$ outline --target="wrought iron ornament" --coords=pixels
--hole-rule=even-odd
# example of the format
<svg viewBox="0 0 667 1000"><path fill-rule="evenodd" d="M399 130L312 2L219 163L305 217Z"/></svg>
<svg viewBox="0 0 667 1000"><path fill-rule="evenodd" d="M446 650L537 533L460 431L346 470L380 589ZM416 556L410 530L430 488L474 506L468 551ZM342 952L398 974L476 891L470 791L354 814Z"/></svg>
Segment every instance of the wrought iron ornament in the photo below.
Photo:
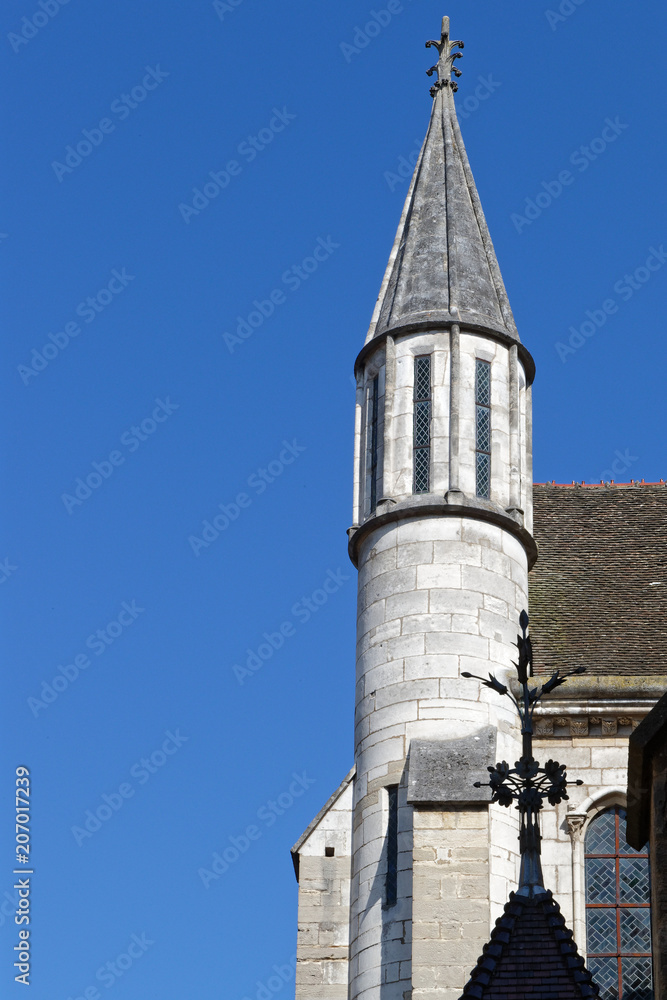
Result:
<svg viewBox="0 0 667 1000"><path fill-rule="evenodd" d="M466 672L461 673L463 677L479 679L484 685L509 698L516 707L520 719L523 745L521 758L512 769L505 760L488 769L491 778L487 783L475 782L474 787L490 786L492 793L492 801L509 808L516 800L520 816L520 850L522 855L519 893L530 895L535 891L544 891L540 860L541 848L541 837L539 829L539 814L545 799L553 806L568 798L567 787L566 765L550 760L542 767L534 760L532 747L534 710L541 698L565 682L572 675L585 673L584 666L565 672L557 671L541 686L529 687L529 680L532 676L532 646L527 630L529 622L527 613L522 611L520 617L521 635L517 635L518 661L515 665L521 690L520 698L515 698L511 691L491 673L488 680ZM581 779L573 783L581 786Z"/></svg>
<svg viewBox="0 0 667 1000"><path fill-rule="evenodd" d="M463 40L450 41L450 26L449 17L445 16L442 21L441 40L430 40L426 42L426 48L433 47L437 48L439 55L439 61L426 72L429 77L437 72L438 80L430 89L431 96L435 97L438 91L450 86L453 92L457 92L458 86L451 78L453 73L457 78L462 75L461 71L454 66L454 60L461 58L462 53L454 50L464 48Z"/></svg>

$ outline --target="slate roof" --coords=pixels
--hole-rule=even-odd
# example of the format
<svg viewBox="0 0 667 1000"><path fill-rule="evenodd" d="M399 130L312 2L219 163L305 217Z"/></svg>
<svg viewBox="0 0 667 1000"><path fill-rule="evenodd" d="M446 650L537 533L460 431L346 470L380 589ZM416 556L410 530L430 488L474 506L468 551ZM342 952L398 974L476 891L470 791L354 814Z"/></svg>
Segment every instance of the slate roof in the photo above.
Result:
<svg viewBox="0 0 667 1000"><path fill-rule="evenodd" d="M413 177L367 338L366 343L389 330L426 322L451 322L482 326L518 341L518 334L494 249L468 160L455 111L454 97L449 86L436 93L427 135Z"/></svg>
<svg viewBox="0 0 667 1000"><path fill-rule="evenodd" d="M584 665L593 675L667 675L667 482L590 486L547 483L534 486L534 536L539 548L539 558L529 577L531 629L536 672Z"/></svg>
<svg viewBox="0 0 667 1000"><path fill-rule="evenodd" d="M459 1000L579 1000L598 997L599 991L578 952L570 931L551 892L547 891L533 897L512 893L475 968Z"/></svg>

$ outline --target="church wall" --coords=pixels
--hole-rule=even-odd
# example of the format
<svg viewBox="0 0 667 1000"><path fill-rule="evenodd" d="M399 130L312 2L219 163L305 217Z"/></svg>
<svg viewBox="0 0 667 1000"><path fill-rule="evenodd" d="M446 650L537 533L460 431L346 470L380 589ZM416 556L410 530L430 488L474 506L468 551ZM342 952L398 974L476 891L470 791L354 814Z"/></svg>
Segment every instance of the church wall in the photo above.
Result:
<svg viewBox="0 0 667 1000"><path fill-rule="evenodd" d="M412 967L413 985L412 1000L457 1000L489 936L489 815L487 806L414 810L414 849L413 956Z"/></svg>
<svg viewBox="0 0 667 1000"><path fill-rule="evenodd" d="M534 756L542 763L551 758L566 763L568 781L583 780L585 784L568 788L569 799L554 807L546 806L541 815L542 847L542 864L545 883L553 892L562 910L567 924L572 928L580 953L586 957L584 843L586 826L599 809L626 802L628 751L628 736L605 737L574 737L534 741Z"/></svg>
<svg viewBox="0 0 667 1000"><path fill-rule="evenodd" d="M295 1000L347 1000L349 944L349 917L352 822L352 787L350 785L325 814L299 850L299 881L296 992ZM325 857L326 847L335 849L334 857Z"/></svg>

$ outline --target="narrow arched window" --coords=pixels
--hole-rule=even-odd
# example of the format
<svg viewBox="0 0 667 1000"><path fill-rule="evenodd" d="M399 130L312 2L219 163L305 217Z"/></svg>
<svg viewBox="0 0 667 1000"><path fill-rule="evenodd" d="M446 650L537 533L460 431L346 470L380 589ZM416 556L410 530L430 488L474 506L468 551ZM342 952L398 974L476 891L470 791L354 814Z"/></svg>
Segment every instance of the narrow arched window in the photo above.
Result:
<svg viewBox="0 0 667 1000"><path fill-rule="evenodd" d="M600 989L600 1000L654 1000L652 977L649 868L648 847L642 852L635 851L626 842L626 811L618 806L602 812L593 819L587 829L585 842L586 896L586 916L588 967Z"/></svg>
<svg viewBox="0 0 667 1000"><path fill-rule="evenodd" d="M490 498L491 478L491 365L488 361L476 359L475 385L476 437L475 445L476 459L476 495L481 498Z"/></svg>
<svg viewBox="0 0 667 1000"><path fill-rule="evenodd" d="M414 366L413 437L414 478L413 493L428 493L430 489L431 427L431 360L430 356L415 357Z"/></svg>
<svg viewBox="0 0 667 1000"><path fill-rule="evenodd" d="M379 390L379 378L377 374L372 380L370 385L369 408L369 440L370 506L370 514L375 513L377 505L378 458L378 412Z"/></svg>

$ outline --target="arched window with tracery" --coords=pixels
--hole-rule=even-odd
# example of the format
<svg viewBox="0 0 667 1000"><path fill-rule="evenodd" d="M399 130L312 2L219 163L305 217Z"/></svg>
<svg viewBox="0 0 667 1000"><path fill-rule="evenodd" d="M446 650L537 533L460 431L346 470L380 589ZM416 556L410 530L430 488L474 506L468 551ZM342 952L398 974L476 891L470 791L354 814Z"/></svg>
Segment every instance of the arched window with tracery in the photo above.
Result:
<svg viewBox="0 0 667 1000"><path fill-rule="evenodd" d="M626 811L618 805L599 813L590 823L585 835L586 914L588 967L600 989L600 1000L654 1000L652 980L648 844L643 852L634 851L626 842Z"/></svg>

